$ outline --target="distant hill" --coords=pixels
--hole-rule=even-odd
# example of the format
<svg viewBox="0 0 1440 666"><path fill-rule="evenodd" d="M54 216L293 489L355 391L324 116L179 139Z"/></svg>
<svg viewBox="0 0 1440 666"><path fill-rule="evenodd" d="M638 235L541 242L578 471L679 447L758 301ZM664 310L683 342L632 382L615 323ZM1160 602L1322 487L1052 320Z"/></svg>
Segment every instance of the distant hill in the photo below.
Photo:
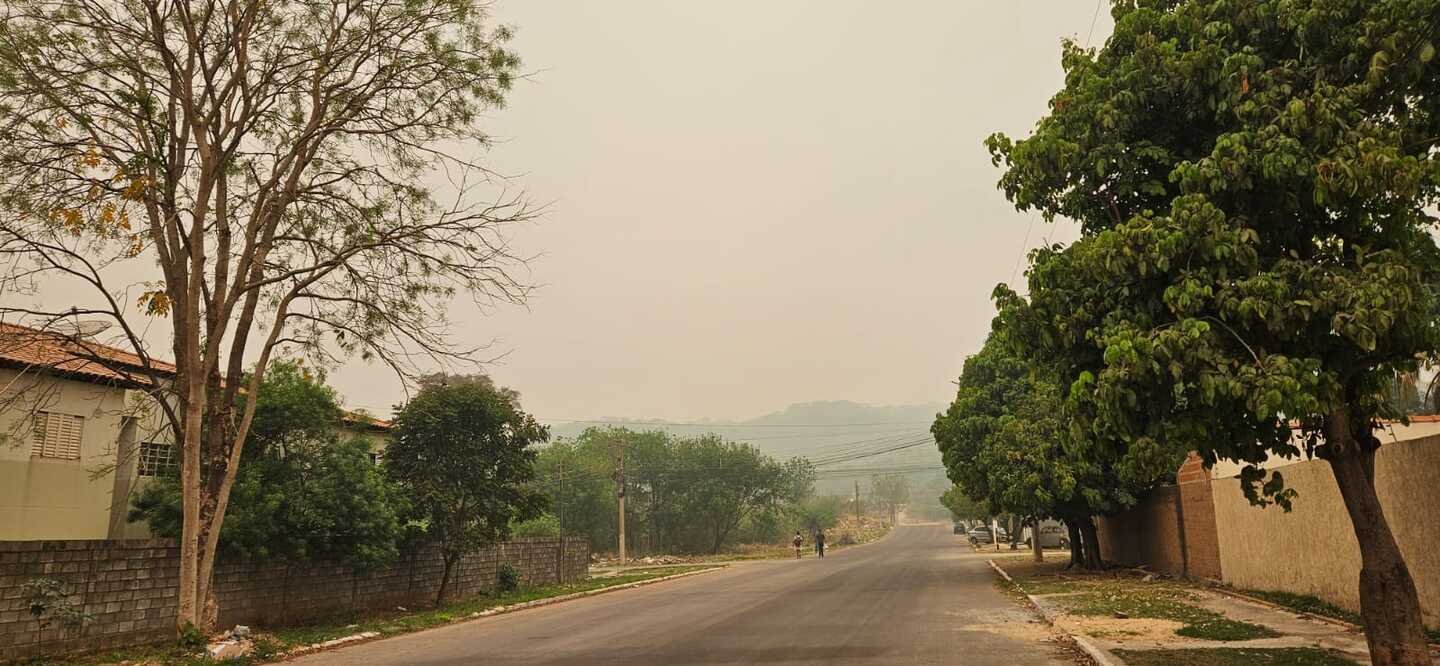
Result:
<svg viewBox="0 0 1440 666"><path fill-rule="evenodd" d="M658 430L684 435L715 433L734 441L748 442L776 458L805 457L818 465L821 492L838 494L854 488L854 481L859 480L862 494L867 492L870 476L877 473L901 473L910 478L917 500L928 500L935 488L946 488L938 450L929 435L930 424L945 405L941 403L879 406L849 401L819 401L793 404L779 411L742 421L702 421L679 423L668 421L618 418L597 420L593 422L558 422L551 425L553 438L571 438L589 427L625 427L637 430Z"/></svg>

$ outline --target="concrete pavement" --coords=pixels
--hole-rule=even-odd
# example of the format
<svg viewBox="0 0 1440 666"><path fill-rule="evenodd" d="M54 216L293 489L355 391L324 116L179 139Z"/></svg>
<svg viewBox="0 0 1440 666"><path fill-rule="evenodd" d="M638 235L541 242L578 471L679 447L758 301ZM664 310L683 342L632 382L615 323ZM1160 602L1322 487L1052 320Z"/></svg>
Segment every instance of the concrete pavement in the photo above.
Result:
<svg viewBox="0 0 1440 666"><path fill-rule="evenodd" d="M740 564L725 571L435 629L296 659L307 666L365 664L532 664L536 663L641 664L865 663L872 664L1071 664L1073 658L1051 641L1050 630L998 591L983 555L974 554L946 525L902 526L881 542L837 552L822 559L766 561Z"/></svg>

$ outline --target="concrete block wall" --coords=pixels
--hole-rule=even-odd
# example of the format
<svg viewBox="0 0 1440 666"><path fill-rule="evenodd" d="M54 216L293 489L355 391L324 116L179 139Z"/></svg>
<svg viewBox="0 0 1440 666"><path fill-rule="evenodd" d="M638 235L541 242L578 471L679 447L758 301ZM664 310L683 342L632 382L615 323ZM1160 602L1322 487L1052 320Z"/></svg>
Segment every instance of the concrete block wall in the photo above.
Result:
<svg viewBox="0 0 1440 666"><path fill-rule="evenodd" d="M1161 572L1184 577L1220 579L1222 574L1216 515L1210 475L1197 455L1191 454L1177 472L1177 485L1160 486L1148 494L1134 507L1127 511L1097 520L1102 558L1111 562L1133 565L1143 564Z"/></svg>
<svg viewBox="0 0 1440 666"><path fill-rule="evenodd" d="M42 655L55 655L128 646L173 639L178 600L178 548L169 540L0 541L0 662ZM263 627L358 610L424 606L433 602L444 569L437 550L426 547L387 567L359 575L340 565L304 567L244 562L220 563L215 575L220 627L249 624ZM506 562L519 569L523 584L551 584L560 575L571 581L588 576L589 546L582 537L520 539L467 555L458 565L447 600L472 598L494 588L498 567ZM70 629L54 626L41 633L22 597L22 584L38 576L58 579L91 618L82 628Z"/></svg>

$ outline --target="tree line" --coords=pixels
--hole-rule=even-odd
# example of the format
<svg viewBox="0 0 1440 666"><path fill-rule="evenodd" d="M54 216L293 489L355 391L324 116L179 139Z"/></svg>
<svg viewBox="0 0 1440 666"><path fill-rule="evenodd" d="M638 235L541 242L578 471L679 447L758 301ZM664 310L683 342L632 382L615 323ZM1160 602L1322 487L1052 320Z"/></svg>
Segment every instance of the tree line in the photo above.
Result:
<svg viewBox="0 0 1440 666"><path fill-rule="evenodd" d="M796 529L811 531L833 527L844 506L843 499L815 494L816 469L806 458L775 459L749 444L727 441L715 433L695 436L620 428L590 428L575 437L558 440L540 451L537 464L541 490L550 498L550 511L546 518L570 533L586 536L595 550L618 549L618 493L623 480L626 516L625 527L627 547L640 553L714 553L736 543L776 543Z"/></svg>
<svg viewBox="0 0 1440 666"><path fill-rule="evenodd" d="M521 409L519 395L482 375L433 375L422 380L414 397L399 407L382 444L364 434L363 417L360 429L346 428L336 392L324 382L323 375L293 362L276 362L259 385L255 419L218 543L220 557L299 564L320 562L341 563L360 573L389 564L425 544L439 549L445 566L435 603L445 600L456 564L465 554L510 538L515 525L541 515L548 499L534 489L536 446L548 437L546 429ZM174 469L145 485L133 500L130 521L145 521L157 536L179 537L184 521L181 478Z"/></svg>
<svg viewBox="0 0 1440 666"><path fill-rule="evenodd" d="M1434 208L1440 196L1440 74L1435 59L1440 3L1435 0L1338 0L1326 3L1207 0L1113 3L1114 33L1100 49L1064 44L1065 83L1029 136L1018 140L996 133L986 143L1002 175L998 186L1019 210L1079 223L1080 240L1033 251L1021 290L1002 285L994 291L998 313L984 349L965 364L956 401L934 426L953 478L969 497L1028 515L1046 514L1075 519L1085 533L1085 562L1096 566L1089 516L1130 507L1140 493L1171 476L1189 450L1210 466L1222 458L1242 463L1241 484L1252 503L1286 510L1300 498L1267 459L1312 456L1328 461L1346 510L1323 518L1350 525L1360 548L1359 599L1372 659L1377 665L1430 663L1416 587L1375 488L1376 430L1384 419L1401 418L1391 385L1440 356L1440 252Z"/></svg>

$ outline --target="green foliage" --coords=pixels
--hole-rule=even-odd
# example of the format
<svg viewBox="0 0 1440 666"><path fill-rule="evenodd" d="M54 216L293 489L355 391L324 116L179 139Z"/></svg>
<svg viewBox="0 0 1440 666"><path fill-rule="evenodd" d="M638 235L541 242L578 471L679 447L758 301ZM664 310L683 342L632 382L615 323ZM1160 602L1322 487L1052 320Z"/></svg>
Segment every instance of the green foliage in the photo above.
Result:
<svg viewBox="0 0 1440 666"><path fill-rule="evenodd" d="M1003 513L1025 517L1050 516L1076 519L1133 505L1137 494L1166 477L1161 473L1124 478L1114 470L1114 454L1072 437L1059 386L1046 369L1020 355L1030 347L999 323L981 351L965 361L955 400L931 427L955 488L947 492L948 502L972 519ZM1167 456L1171 473L1178 468L1184 452L1172 451Z"/></svg>
<svg viewBox="0 0 1440 666"><path fill-rule="evenodd" d="M208 642L205 633L192 623L187 622L179 631L176 643L177 646L187 651L194 652L204 650Z"/></svg>
<svg viewBox="0 0 1440 666"><path fill-rule="evenodd" d="M335 390L327 384L323 373L312 372L296 361L278 361L271 364L264 376L256 400L255 411L243 454L246 461L263 456L268 452L284 452L289 445L303 446L332 438L335 430L341 423L342 412ZM243 409L243 404L238 404L236 410Z"/></svg>
<svg viewBox="0 0 1440 666"><path fill-rule="evenodd" d="M1133 666L1357 666L1357 663L1337 653L1322 648L1201 648L1150 650L1116 650L1115 654L1122 658L1125 664Z"/></svg>
<svg viewBox="0 0 1440 666"><path fill-rule="evenodd" d="M800 528L810 533L820 530L827 530L832 528L837 524L840 514L845 510L846 504L845 498L834 496L821 496L811 498L797 505L793 509L796 521Z"/></svg>
<svg viewBox="0 0 1440 666"><path fill-rule="evenodd" d="M448 560L508 538L512 523L538 517L545 507L545 497L526 485L534 479L535 444L545 441L548 431L520 408L518 393L495 386L487 376L440 376L427 379L411 400L397 409L390 446L386 449L385 468L388 477L402 488L411 505L410 519L422 526L424 537L438 544Z"/></svg>
<svg viewBox="0 0 1440 666"><path fill-rule="evenodd" d="M874 501L878 502L890 517L893 522L896 518L900 507L908 502L910 498L910 487L908 479L904 475L894 474L873 475L871 482L871 496Z"/></svg>
<svg viewBox="0 0 1440 666"><path fill-rule="evenodd" d="M402 534L401 517L407 501L370 461L370 443L359 437L342 439L338 431L340 410L333 390L322 382L324 378L287 363L277 363L267 372L257 395L255 421L261 427L247 440L221 532L221 556L252 560L296 563L337 562L362 572L395 560ZM147 522L153 534L178 539L183 518L178 477L155 478L135 496L129 520Z"/></svg>
<svg viewBox="0 0 1440 666"><path fill-rule="evenodd" d="M1440 349L1434 289L1440 270L1431 214L1440 187L1433 32L1435 0L1343 0L1329 3L1191 1L1114 4L1115 33L1101 51L1065 46L1066 83L1031 136L1019 142L998 134L988 140L995 162L1006 167L1000 185L1018 208L1080 221L1084 237L1068 247L1043 248L1034 254L1027 299L1003 288L997 291L1003 321L1057 372L1070 408L1072 439L1128 479L1144 479L1170 470L1174 450L1196 449L1208 464L1222 458L1257 465L1269 455L1294 456L1306 450L1331 458L1354 456L1379 446L1370 431L1377 418L1394 415L1382 393L1387 380ZM1287 504L1293 494L1256 467L1243 477L1251 501Z"/></svg>
<svg viewBox="0 0 1440 666"><path fill-rule="evenodd" d="M556 514L563 512L566 532L586 535L595 549L615 548L617 532L616 477L619 451L625 455L627 546L635 551L668 552L714 552L742 537L766 540L777 538L783 533L782 510L813 496L814 467L801 458L780 463L749 445L726 441L715 435L687 437L660 432L638 432L614 428L590 428L573 439L558 441L541 452L537 465L545 482L541 486L554 503Z"/></svg>
<svg viewBox="0 0 1440 666"><path fill-rule="evenodd" d="M537 537L555 537L561 535L558 517L551 513L545 513L531 519L513 522L511 528L511 538Z"/></svg>
<svg viewBox="0 0 1440 666"><path fill-rule="evenodd" d="M94 617L84 611L83 605L77 602L65 589L64 583L56 579L45 577L38 577L25 581L20 588L21 600L42 631L56 622L67 628L78 628Z"/></svg>
<svg viewBox="0 0 1440 666"><path fill-rule="evenodd" d="M989 515L988 509L983 504L968 497L960 486L953 485L940 496L940 502L950 513L953 520L975 521L988 519Z"/></svg>
<svg viewBox="0 0 1440 666"><path fill-rule="evenodd" d="M520 586L521 577L519 571L511 564L507 562L500 565L497 570L497 574L496 591L501 594L511 594L517 591Z"/></svg>

